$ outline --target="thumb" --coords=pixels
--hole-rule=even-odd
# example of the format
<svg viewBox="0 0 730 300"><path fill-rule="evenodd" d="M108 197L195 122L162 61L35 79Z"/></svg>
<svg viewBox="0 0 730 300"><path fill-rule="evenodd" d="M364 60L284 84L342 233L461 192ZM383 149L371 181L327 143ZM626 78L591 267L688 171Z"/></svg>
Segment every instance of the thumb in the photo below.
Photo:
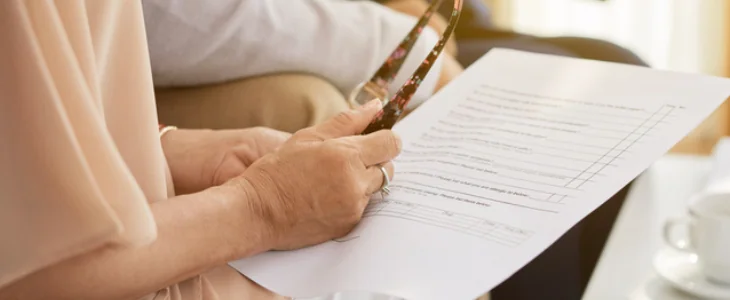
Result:
<svg viewBox="0 0 730 300"><path fill-rule="evenodd" d="M358 108L342 112L332 118L313 128L321 138L328 139L354 135L359 134L364 131L377 114L382 108L382 103L379 99L375 99Z"/></svg>

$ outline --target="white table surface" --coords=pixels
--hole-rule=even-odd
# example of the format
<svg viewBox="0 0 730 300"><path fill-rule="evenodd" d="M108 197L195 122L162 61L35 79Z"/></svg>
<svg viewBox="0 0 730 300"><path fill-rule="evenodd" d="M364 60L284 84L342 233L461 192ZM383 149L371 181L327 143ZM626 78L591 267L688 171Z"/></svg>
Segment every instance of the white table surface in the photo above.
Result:
<svg viewBox="0 0 730 300"><path fill-rule="evenodd" d="M653 266L654 255L665 246L662 237L662 226L668 218L682 216L691 196L696 192L704 188L706 180L712 168L711 157L667 155L658 161L638 178L632 187L621 210L584 295L583 300L616 300L620 299L641 300L682 300L695 298L674 289L655 273Z"/></svg>

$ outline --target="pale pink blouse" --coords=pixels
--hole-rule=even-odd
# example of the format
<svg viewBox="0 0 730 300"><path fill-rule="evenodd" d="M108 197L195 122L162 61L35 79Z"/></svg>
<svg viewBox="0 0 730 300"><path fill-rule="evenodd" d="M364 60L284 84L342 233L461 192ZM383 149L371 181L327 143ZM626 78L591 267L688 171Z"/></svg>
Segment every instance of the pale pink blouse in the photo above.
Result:
<svg viewBox="0 0 730 300"><path fill-rule="evenodd" d="M148 203L169 199L172 190L159 138L150 66L140 1L98 0L1 0L0 5L0 242L0 288L48 266L112 244L123 247L137 247L156 240L156 226ZM230 268L223 267L159 291L151 291L146 299L252 299L251 283Z"/></svg>

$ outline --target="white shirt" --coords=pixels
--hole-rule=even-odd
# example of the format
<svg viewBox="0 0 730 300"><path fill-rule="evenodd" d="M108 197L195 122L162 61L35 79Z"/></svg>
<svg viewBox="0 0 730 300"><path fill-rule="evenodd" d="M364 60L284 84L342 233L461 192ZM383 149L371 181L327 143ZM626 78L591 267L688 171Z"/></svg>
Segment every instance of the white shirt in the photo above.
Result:
<svg viewBox="0 0 730 300"><path fill-rule="evenodd" d="M328 80L347 96L361 82L369 79L415 24L418 19L394 11L379 4L368 1L316 0L143 0L146 25L155 86L185 86L220 82L260 75L284 72L312 73ZM428 27L422 34L389 90L393 95L413 72L437 42L439 35ZM441 69L441 59L438 59L409 105L409 109L424 101L432 94Z"/></svg>

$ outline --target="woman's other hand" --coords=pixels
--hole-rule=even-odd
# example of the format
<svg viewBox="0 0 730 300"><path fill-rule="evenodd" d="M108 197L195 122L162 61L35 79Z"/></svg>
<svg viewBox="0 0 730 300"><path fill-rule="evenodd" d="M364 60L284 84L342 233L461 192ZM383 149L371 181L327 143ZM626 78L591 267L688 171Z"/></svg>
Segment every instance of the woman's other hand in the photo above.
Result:
<svg viewBox="0 0 730 300"><path fill-rule="evenodd" d="M210 187L221 185L230 179L241 175L247 167L263 156L272 152L287 140L292 134L261 127L235 130L192 130L184 129L169 131L162 137L162 143L165 154L172 176L175 188L177 194L187 194L201 191Z"/></svg>
<svg viewBox="0 0 730 300"><path fill-rule="evenodd" d="M367 135L360 135L381 108L379 101L373 101L357 109L345 112L322 124L299 131L278 150L262 158L249 167L241 178L232 182L241 184L248 192L248 209L257 212L270 230L271 248L281 250L298 248L316 244L346 235L359 222L372 194L379 191L384 181L380 166L384 166L391 178L393 174L393 165L389 162L401 152L401 141L392 131L383 130Z"/></svg>

